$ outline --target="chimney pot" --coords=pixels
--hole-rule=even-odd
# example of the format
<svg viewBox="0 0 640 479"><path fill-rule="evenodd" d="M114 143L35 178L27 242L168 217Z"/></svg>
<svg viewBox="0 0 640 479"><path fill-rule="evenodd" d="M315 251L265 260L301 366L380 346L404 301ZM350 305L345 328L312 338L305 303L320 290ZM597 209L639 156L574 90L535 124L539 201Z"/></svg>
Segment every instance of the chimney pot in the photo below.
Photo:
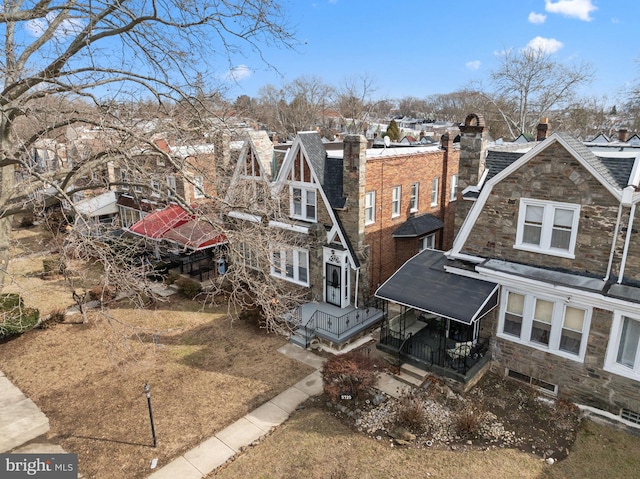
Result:
<svg viewBox="0 0 640 479"><path fill-rule="evenodd" d="M628 138L627 137L628 130L625 128L620 128L618 132L618 141L622 142L626 142Z"/></svg>

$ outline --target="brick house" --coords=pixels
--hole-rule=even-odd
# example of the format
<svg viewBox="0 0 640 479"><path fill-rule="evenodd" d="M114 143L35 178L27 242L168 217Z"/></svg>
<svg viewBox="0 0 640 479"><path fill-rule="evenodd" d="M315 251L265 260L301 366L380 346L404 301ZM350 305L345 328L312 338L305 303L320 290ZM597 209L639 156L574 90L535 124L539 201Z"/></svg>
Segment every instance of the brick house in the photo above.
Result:
<svg viewBox="0 0 640 479"><path fill-rule="evenodd" d="M640 178L640 150L632 143L617 144L615 148L594 147L557 132L547 137L545 124L538 142L521 151L497 152L488 149L483 117L471 114L461 128L460 193L456 225L457 233L452 249L445 254L417 255L395 275L402 278L413 263L432 264L441 280L456 283L458 299L462 295L479 305L475 292L485 298L484 309L476 309L477 316L469 318L468 348L461 360L465 369L456 379L471 384L474 376L487 368L528 383L549 394L578 403L586 409L636 425L640 422L640 245L635 239ZM453 305L454 296L442 296L417 305L412 313L442 317L446 307L461 319L466 313ZM434 276L413 268L414 292L432 289ZM383 297L400 296L391 279L377 293ZM484 351L475 347L486 339ZM475 350L483 360L470 354Z"/></svg>
<svg viewBox="0 0 640 479"><path fill-rule="evenodd" d="M272 276L306 289L309 302L299 308L300 333L297 341L304 347L314 335L339 345L351 340L356 335L382 318L381 312L367 306L374 290L405 261L423 248L445 247L451 244L453 233L453 211L451 187L456 190L458 153L448 135L441 145L398 148L367 148L367 140L361 135L347 135L341 143L324 144L317 132L300 132L288 147L281 161L272 153L257 150L255 137L250 139L238 157L238 164L229 188L227 202L239 205L238 195L247 197L247 192L264 191L266 186L271 196L280 200L282 211L288 211L288 222L270 222L270 227L290 230L298 237L292 243L305 246L271 248L269 265ZM262 214L238 209L228 212L233 221L258 221ZM319 310L332 327L318 324ZM254 255L247 253L244 263L251 262Z"/></svg>

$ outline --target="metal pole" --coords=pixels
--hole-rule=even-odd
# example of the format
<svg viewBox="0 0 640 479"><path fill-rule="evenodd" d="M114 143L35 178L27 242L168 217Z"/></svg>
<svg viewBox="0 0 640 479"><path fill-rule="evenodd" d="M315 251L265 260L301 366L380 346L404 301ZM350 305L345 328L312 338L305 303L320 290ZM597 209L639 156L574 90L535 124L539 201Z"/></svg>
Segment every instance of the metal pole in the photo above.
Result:
<svg viewBox="0 0 640 479"><path fill-rule="evenodd" d="M145 382L144 389L146 393L147 400L150 419L151 428L153 439L153 446L155 449L156 445L156 437L153 418L152 412L151 401L150 389L149 385Z"/></svg>

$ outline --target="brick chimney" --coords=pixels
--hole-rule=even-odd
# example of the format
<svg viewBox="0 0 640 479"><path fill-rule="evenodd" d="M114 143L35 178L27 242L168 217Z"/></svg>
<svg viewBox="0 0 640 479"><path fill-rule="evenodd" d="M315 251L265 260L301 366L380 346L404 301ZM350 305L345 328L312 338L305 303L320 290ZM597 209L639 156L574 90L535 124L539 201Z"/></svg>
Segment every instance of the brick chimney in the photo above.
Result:
<svg viewBox="0 0 640 479"><path fill-rule="evenodd" d="M618 132L618 141L622 142L626 142L628 138L628 130L625 128L620 128Z"/></svg>
<svg viewBox="0 0 640 479"><path fill-rule="evenodd" d="M485 164L487 153L487 145L488 141L485 120L481 114L470 113L465 119L464 123L460 127L460 152L458 176L458 191L463 192L467 187L478 185L480 179L485 169ZM455 234L458 232L471 207L471 201L461 201L456 205Z"/></svg>
<svg viewBox="0 0 640 479"><path fill-rule="evenodd" d="M548 131L549 127L548 122L548 118L544 117L542 118L541 118L540 122L537 126L536 142L537 141L542 141L546 139L548 135Z"/></svg>

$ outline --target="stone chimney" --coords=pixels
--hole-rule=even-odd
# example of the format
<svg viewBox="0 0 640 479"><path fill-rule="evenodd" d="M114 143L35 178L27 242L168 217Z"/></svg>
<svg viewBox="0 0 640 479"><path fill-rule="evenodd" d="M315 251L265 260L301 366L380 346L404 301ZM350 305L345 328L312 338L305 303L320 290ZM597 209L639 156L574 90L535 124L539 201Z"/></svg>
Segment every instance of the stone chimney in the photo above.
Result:
<svg viewBox="0 0 640 479"><path fill-rule="evenodd" d="M369 286L369 267L367 246L365 244L365 205L366 183L366 155L367 139L362 135L350 134L343 137L343 193L346 198L346 204L344 210L338 212L345 231L360 263L360 289L357 293L362 300L363 291L368 291Z"/></svg>
<svg viewBox="0 0 640 479"><path fill-rule="evenodd" d="M620 128L618 132L618 141L622 142L626 142L628 138L628 130L625 128Z"/></svg>
<svg viewBox="0 0 640 479"><path fill-rule="evenodd" d="M536 142L537 141L542 141L546 139L548 135L548 129L549 127L548 122L548 118L544 117L542 118L541 118L540 122L537 126Z"/></svg>
<svg viewBox="0 0 640 479"><path fill-rule="evenodd" d="M484 172L487 153L487 145L488 141L484 117L480 114L470 113L465 119L464 123L460 127L460 152L458 176L458 191L462 192L468 187L477 185ZM456 207L455 230L455 235L458 232L471 207L471 201L459 201Z"/></svg>

